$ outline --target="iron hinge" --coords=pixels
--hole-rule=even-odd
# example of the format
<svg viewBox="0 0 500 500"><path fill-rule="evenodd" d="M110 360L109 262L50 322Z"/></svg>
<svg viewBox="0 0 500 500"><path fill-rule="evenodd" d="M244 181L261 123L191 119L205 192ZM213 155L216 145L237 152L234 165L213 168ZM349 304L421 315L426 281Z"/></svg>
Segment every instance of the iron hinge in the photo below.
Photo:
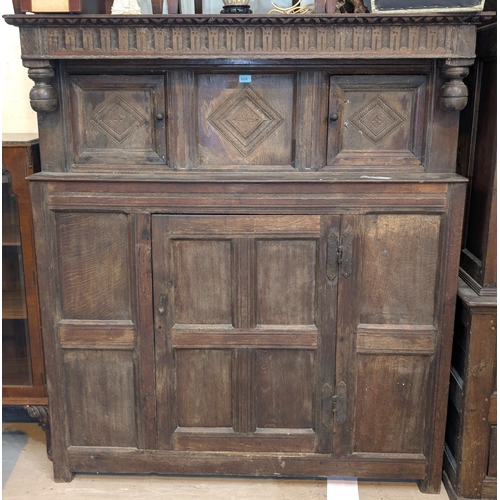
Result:
<svg viewBox="0 0 500 500"><path fill-rule="evenodd" d="M331 281L335 281L338 276L339 269L344 278L348 278L352 272L352 258L354 234L353 229L349 225L343 232L340 237L337 233L333 232L329 235L327 242L327 278Z"/></svg>
<svg viewBox="0 0 500 500"><path fill-rule="evenodd" d="M341 381L336 387L336 394L332 396L332 409L333 413L336 417L337 424L342 425L346 422L347 414L347 410L346 406L347 402L347 387L345 382Z"/></svg>
<svg viewBox="0 0 500 500"><path fill-rule="evenodd" d="M332 412L335 414L337 410L337 407L338 395L333 395L331 399L332 403Z"/></svg>
<svg viewBox="0 0 500 500"><path fill-rule="evenodd" d="M343 255L343 246L338 246L337 253L337 263L340 265L342 263Z"/></svg>

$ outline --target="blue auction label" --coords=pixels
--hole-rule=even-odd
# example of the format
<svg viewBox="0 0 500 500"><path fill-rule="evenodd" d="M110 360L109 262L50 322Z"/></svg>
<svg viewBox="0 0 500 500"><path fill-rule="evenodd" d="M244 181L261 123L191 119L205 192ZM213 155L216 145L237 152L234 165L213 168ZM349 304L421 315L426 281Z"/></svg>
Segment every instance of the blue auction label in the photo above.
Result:
<svg viewBox="0 0 500 500"><path fill-rule="evenodd" d="M252 79L252 76L250 75L239 75L239 82L242 83L251 83Z"/></svg>

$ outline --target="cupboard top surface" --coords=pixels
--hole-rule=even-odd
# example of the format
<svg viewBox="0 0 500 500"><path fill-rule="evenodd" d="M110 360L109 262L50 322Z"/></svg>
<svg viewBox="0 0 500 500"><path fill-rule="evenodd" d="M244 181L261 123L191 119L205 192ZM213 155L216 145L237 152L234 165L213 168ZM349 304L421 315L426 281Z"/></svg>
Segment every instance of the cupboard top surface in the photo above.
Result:
<svg viewBox="0 0 500 500"><path fill-rule="evenodd" d="M30 133L3 133L2 136L2 147L20 147L33 145L38 143L38 134Z"/></svg>
<svg viewBox="0 0 500 500"><path fill-rule="evenodd" d="M157 184L162 183L203 183L274 184L294 183L305 184L379 184L383 185L390 184L435 184L464 183L468 180L457 174L408 174L380 175L360 175L344 173L340 174L334 174L326 172L294 172L285 174L281 173L215 173L200 177L198 171L184 172L164 173L160 176L153 174L135 174L123 173L119 174L107 173L94 173L90 176L84 173L75 173L45 172L30 176L29 181L52 181L73 182L92 181L132 183L136 184L151 183Z"/></svg>
<svg viewBox="0 0 500 500"><path fill-rule="evenodd" d="M488 22L495 16L495 12L481 12L479 13L466 14L452 13L442 14L438 13L419 15L386 14L382 15L369 13L361 14L334 14L272 15L243 14L239 15L203 14L191 15L118 15L80 14L76 15L68 14L4 15L7 23L18 26L25 25L81 25L85 24L118 25L164 25L168 24L181 25L196 25L200 24L221 25L261 24L278 25L307 24L391 24L395 23L406 24L417 23L421 24L430 23L471 23L478 24Z"/></svg>

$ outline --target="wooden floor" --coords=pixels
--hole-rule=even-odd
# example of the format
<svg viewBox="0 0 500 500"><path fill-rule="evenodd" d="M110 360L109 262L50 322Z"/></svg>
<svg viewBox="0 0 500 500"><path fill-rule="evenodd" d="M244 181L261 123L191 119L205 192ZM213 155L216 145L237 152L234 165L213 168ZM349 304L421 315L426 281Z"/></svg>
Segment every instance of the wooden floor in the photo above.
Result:
<svg viewBox="0 0 500 500"><path fill-rule="evenodd" d="M17 433L22 450L14 457L15 463L2 491L3 500L84 500L327 500L327 480L246 479L242 478L157 476L95 475L78 474L71 483L57 484L52 481L52 463L46 458L44 434L37 424L27 423L3 423L3 433ZM439 495L427 495L420 493L415 483L359 481L359 500L448 500L444 487ZM346 500L337 495L334 500ZM4 460L9 459L4 449ZM26 434L27 438L20 433Z"/></svg>

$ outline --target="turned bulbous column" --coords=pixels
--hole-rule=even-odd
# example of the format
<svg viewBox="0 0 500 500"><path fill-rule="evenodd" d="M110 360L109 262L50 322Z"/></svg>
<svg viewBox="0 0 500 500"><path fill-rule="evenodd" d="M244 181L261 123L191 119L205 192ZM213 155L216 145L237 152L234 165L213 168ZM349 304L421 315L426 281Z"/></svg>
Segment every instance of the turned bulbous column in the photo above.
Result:
<svg viewBox="0 0 500 500"><path fill-rule="evenodd" d="M465 108L468 98L468 91L467 87L462 80L469 74L469 69L464 66L443 66L442 73L447 80L440 90L439 95L439 104L442 109L448 111L460 111Z"/></svg>
<svg viewBox="0 0 500 500"><path fill-rule="evenodd" d="M28 76L36 83L29 93L31 108L37 112L54 112L58 107L58 100L57 91L48 83L54 78L55 74L54 69L47 67L42 68L30 68L28 71Z"/></svg>

